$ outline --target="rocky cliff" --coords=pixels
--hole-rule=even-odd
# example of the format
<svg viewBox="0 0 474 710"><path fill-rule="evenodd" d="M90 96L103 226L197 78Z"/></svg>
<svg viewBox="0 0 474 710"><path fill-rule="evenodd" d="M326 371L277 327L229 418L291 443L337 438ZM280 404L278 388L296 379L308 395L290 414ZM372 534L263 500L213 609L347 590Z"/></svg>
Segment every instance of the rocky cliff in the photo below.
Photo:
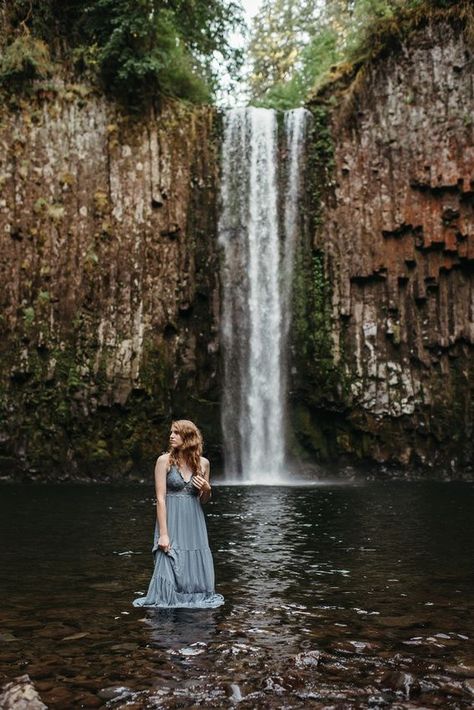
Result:
<svg viewBox="0 0 474 710"><path fill-rule="evenodd" d="M450 472L472 465L474 304L473 276L474 256L474 55L464 27L459 22L423 21L403 40L396 36L381 56L348 71L323 88L310 104L315 117L310 175L314 225L306 249L302 249L296 287L295 369L293 402L299 441L325 459L344 453L356 460L370 459L407 466L425 464Z"/></svg>
<svg viewBox="0 0 474 710"><path fill-rule="evenodd" d="M219 265L216 235L220 140L215 110L172 104L134 120L83 85L58 83L38 84L35 96L22 100L12 96L0 114L0 283L1 328L0 469L8 474L20 469L32 476L74 477L82 472L96 480L144 470L164 445L171 416L198 419L214 460L220 450ZM321 460L373 461L405 467L436 466L446 473L469 470L472 463L474 196L473 52L462 24L440 19L418 23L403 41L396 37L378 57L342 72L313 98L310 106L315 120L306 163L307 185L304 238L298 251L294 282L291 401L294 452Z"/></svg>
<svg viewBox="0 0 474 710"><path fill-rule="evenodd" d="M99 480L110 472L121 475L162 451L171 417L196 417L202 422L210 450L218 444L219 398L217 344L219 309L215 242L216 147L212 109L187 109L176 103L134 121L84 86L60 84L39 86L34 99L16 100L2 110L0 132L1 337L0 356L2 376L0 437L3 473L18 469L44 477L53 467L55 478L85 472Z"/></svg>

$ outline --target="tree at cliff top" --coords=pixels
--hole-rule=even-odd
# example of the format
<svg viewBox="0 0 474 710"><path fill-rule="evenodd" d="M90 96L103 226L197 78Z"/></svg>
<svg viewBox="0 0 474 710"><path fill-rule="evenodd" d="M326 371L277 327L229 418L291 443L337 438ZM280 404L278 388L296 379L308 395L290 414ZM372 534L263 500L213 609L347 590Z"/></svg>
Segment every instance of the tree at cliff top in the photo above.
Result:
<svg viewBox="0 0 474 710"><path fill-rule="evenodd" d="M265 0L254 20L248 51L252 69L249 78L249 86L253 102L280 108L301 104L304 97L304 88L308 81L307 74L322 67L326 68L340 57L337 50L340 38L346 34L347 18L351 12L352 0L328 0L324 3L319 0Z"/></svg>
<svg viewBox="0 0 474 710"><path fill-rule="evenodd" d="M228 35L243 23L239 0L6 0L1 11L3 28L1 40L0 81L5 87L18 89L33 79L46 77L53 72L53 62L60 62L66 70L99 84L107 92L119 99L130 109L140 109L157 95L167 95L198 102L210 101L217 84L216 57L227 64L230 72L236 71L241 61L241 51L231 47Z"/></svg>
<svg viewBox="0 0 474 710"><path fill-rule="evenodd" d="M427 14L438 9L460 8L460 12L468 12L472 0L266 0L255 18L249 45L251 72L248 80L253 104L284 109L304 104L310 91L324 80L333 64L344 61L354 61L371 54L383 33L378 29L397 23L402 13Z"/></svg>

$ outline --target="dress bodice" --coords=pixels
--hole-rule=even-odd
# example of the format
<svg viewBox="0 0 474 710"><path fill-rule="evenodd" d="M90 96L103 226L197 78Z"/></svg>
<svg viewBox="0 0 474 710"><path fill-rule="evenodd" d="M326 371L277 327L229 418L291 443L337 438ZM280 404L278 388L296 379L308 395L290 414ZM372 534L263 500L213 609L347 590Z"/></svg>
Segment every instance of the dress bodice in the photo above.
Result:
<svg viewBox="0 0 474 710"><path fill-rule="evenodd" d="M192 483L190 478L189 482L184 479L179 469L174 465L172 465L167 474L167 494L177 495L175 494L186 495L192 495L196 496L199 492L197 488Z"/></svg>

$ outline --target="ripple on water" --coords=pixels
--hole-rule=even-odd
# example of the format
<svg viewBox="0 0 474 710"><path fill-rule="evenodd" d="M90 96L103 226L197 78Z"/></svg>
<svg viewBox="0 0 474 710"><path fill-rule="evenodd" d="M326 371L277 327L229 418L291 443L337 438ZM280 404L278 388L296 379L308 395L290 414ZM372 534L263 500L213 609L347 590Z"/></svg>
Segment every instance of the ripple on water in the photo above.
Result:
<svg viewBox="0 0 474 710"><path fill-rule="evenodd" d="M0 609L0 672L3 684L27 672L48 707L184 707L283 707L302 708L353 703L353 707L471 707L474 698L473 595L471 556L465 533L472 521L473 487L450 484L450 497L445 496L446 487L432 484L375 483L362 486L218 487L214 501L205 507L219 590L227 603L217 610L137 610L130 601L147 587L152 563L153 499L130 487L108 489L109 515L103 515L103 488L73 486L9 487L0 498L0 532L7 543L0 550L5 598L10 601ZM76 521L81 524L81 536L67 536Z"/></svg>

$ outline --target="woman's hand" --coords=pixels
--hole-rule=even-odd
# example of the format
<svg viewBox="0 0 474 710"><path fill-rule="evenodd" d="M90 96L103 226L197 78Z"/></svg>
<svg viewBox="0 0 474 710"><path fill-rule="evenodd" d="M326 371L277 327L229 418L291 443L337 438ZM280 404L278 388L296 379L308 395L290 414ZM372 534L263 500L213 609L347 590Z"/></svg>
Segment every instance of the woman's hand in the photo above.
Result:
<svg viewBox="0 0 474 710"><path fill-rule="evenodd" d="M200 492L205 492L209 493L211 491L211 487L209 483L204 477L199 475L196 475L192 477L192 482L194 486L200 490Z"/></svg>
<svg viewBox="0 0 474 710"><path fill-rule="evenodd" d="M170 549L170 543L168 535L163 535L159 537L158 542L158 548L162 550L163 552L167 553Z"/></svg>

